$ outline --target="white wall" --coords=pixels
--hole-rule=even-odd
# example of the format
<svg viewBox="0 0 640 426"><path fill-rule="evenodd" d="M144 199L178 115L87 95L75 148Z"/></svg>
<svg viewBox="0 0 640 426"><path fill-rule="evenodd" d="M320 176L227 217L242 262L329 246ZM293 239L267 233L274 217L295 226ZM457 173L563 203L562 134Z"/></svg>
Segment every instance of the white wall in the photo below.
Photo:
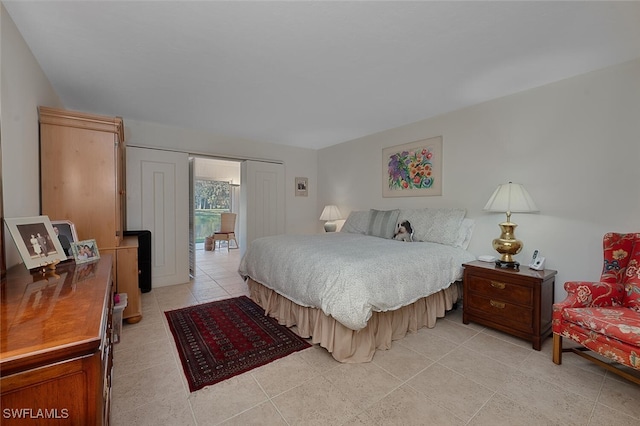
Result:
<svg viewBox="0 0 640 426"><path fill-rule="evenodd" d="M39 132L37 107L41 105L56 107L61 107L60 100L4 7L0 4L0 58L1 72L0 101L2 114L0 132L2 140L2 176L4 217L38 216L40 211L39 183ZM6 264L10 267L22 261L10 235L5 229Z"/></svg>
<svg viewBox="0 0 640 426"><path fill-rule="evenodd" d="M318 155L319 207L325 204L337 204L344 216L351 211L373 208L462 207L467 209L467 216L477 220L470 250L476 254L495 254L490 242L500 234L498 223L505 219L505 215L481 211L496 186L509 181L525 184L540 210L538 214L513 214L512 221L518 224L516 236L524 242L524 250L515 258L525 264L535 248L547 257L547 268L559 270L556 285L556 301L564 297L563 283L568 280L594 280L600 277L602 258L602 237L605 232L640 232L640 71L640 59L566 80L320 150ZM432 197L383 198L381 194L382 176L382 148L439 135L443 135L443 196Z"/></svg>
<svg viewBox="0 0 640 426"><path fill-rule="evenodd" d="M221 136L190 129L167 126L160 124L136 121L124 117L125 127L125 139L130 146L176 150L193 154L200 154L239 159L257 159L270 160L284 163L286 191L285 207L286 233L306 234L318 232L322 224L318 219L320 215L316 204L317 194L317 151L313 150L274 144L266 144L240 139ZM309 177L309 197L296 197L294 183L297 176Z"/></svg>

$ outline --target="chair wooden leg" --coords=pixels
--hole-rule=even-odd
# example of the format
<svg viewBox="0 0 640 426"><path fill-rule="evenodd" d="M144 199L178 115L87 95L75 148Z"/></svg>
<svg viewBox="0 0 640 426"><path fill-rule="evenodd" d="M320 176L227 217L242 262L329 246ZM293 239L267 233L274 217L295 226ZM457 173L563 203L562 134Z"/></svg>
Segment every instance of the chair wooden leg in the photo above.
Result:
<svg viewBox="0 0 640 426"><path fill-rule="evenodd" d="M560 365L562 362L562 337L558 334L554 333L553 336L553 346L552 359L555 364Z"/></svg>
<svg viewBox="0 0 640 426"><path fill-rule="evenodd" d="M636 374L632 374L617 367L615 362L611 363L606 362L591 355L592 352L587 348L582 347L578 348L573 348L566 350L576 354L602 367L611 372L632 382L640 385L640 377Z"/></svg>

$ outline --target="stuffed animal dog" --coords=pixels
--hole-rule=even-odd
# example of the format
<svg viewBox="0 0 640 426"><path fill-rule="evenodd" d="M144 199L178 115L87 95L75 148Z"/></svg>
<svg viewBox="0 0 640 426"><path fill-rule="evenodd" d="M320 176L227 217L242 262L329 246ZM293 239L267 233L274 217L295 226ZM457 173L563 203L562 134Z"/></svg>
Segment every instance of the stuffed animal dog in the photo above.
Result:
<svg viewBox="0 0 640 426"><path fill-rule="evenodd" d="M394 236L394 239L407 242L412 242L413 230L409 221L404 221L397 225L397 229Z"/></svg>

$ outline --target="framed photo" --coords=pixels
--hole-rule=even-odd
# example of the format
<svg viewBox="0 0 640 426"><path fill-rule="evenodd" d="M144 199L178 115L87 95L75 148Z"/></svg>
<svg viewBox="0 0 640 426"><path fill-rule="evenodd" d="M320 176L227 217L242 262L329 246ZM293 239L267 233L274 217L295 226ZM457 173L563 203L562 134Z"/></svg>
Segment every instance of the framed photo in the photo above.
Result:
<svg viewBox="0 0 640 426"><path fill-rule="evenodd" d="M296 177L295 180L295 196L308 196L308 178L304 177Z"/></svg>
<svg viewBox="0 0 640 426"><path fill-rule="evenodd" d="M442 137L440 136L382 149L382 192L384 197L431 196L442 195Z"/></svg>
<svg viewBox="0 0 640 426"><path fill-rule="evenodd" d="M56 221L51 221L54 232L58 237L63 249L67 259L73 259L73 254L71 248L71 243L75 242L78 240L74 224L72 222L65 220L58 220Z"/></svg>
<svg viewBox="0 0 640 426"><path fill-rule="evenodd" d="M76 264L80 264L95 261L99 259L100 257L96 241L94 238L89 240L85 240L72 243L71 246L72 251Z"/></svg>
<svg viewBox="0 0 640 426"><path fill-rule="evenodd" d="M13 218L5 218L5 221L20 254L27 269L34 269L52 264L66 259L63 248L54 231L48 216L37 216L33 217Z"/></svg>

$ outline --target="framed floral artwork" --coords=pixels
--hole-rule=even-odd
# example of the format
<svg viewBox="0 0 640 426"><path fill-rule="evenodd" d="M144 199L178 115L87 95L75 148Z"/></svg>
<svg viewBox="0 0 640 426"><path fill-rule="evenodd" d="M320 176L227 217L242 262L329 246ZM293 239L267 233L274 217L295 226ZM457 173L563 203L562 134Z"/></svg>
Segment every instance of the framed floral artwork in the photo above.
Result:
<svg viewBox="0 0 640 426"><path fill-rule="evenodd" d="M383 197L432 196L442 195L442 137L440 136L382 149L382 174L383 178L382 187Z"/></svg>

